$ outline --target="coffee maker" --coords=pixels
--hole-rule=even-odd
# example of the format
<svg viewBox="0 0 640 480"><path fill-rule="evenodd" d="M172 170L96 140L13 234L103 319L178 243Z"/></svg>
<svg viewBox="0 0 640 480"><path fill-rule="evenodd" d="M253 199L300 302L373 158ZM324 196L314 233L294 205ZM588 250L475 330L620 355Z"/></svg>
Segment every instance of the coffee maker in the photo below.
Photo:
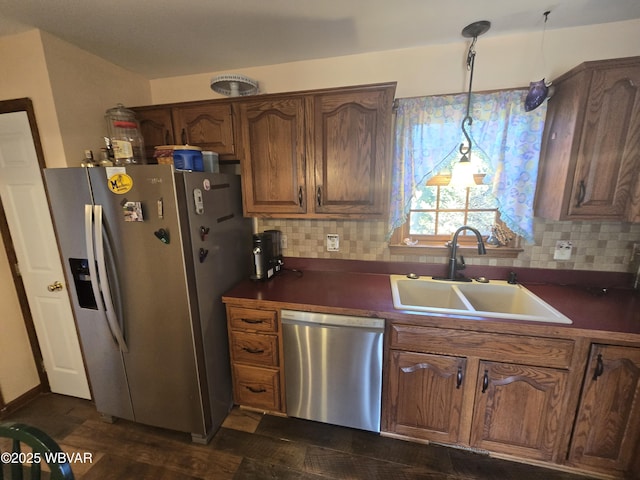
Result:
<svg viewBox="0 0 640 480"><path fill-rule="evenodd" d="M281 246L282 236L282 232L279 230L266 230L264 233L271 236L272 254L272 263L275 273L280 272L284 264L282 250Z"/></svg>
<svg viewBox="0 0 640 480"><path fill-rule="evenodd" d="M254 280L267 280L271 278L280 271L283 265L283 258L281 250L281 231L277 230L269 230L259 233L253 234L253 247L252 251L253 265L253 273L250 277Z"/></svg>

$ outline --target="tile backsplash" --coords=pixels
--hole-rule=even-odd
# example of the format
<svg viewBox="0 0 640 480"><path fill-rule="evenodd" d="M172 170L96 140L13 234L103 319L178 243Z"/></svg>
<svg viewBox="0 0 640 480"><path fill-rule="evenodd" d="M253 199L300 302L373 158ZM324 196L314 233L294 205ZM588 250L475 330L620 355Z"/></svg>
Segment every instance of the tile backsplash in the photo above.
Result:
<svg viewBox="0 0 640 480"><path fill-rule="evenodd" d="M566 221L562 222L550 221L536 218L534 225L535 243L523 245L524 250L516 258L466 257L467 264L534 268L623 272L631 272L638 268L638 260L631 262L633 243L640 243L640 224L613 222ZM383 221L266 219L258 219L258 230L280 229L287 238L287 245L283 252L285 256L296 257L401 262L443 263L443 256L408 256L391 254L385 239L387 223ZM573 249L570 260L553 260L557 240L571 241ZM339 252L326 252L326 234L339 234Z"/></svg>

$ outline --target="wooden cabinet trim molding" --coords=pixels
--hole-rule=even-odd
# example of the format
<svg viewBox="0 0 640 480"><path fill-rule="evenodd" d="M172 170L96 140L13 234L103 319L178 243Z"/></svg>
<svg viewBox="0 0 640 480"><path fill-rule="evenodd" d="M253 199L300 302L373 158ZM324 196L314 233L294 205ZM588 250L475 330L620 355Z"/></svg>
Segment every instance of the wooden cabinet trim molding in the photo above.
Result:
<svg viewBox="0 0 640 480"><path fill-rule="evenodd" d="M544 366L568 369L571 364L575 342L569 339L565 339L512 335L461 330L445 329L398 324L394 324L391 328L390 347L397 349L457 356L476 356L482 358L490 358L497 361L522 363L531 365Z"/></svg>

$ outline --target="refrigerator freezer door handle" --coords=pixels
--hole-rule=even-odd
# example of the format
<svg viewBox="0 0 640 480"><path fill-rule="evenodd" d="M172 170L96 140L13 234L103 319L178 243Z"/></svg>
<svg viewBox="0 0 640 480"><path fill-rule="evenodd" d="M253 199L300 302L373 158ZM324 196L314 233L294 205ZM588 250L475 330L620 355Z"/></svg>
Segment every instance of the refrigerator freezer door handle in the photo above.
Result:
<svg viewBox="0 0 640 480"><path fill-rule="evenodd" d="M99 310L104 311L104 306L101 298L96 267L93 240L93 205L86 204L85 207L85 240L90 280L95 300Z"/></svg>
<svg viewBox="0 0 640 480"><path fill-rule="evenodd" d="M105 306L105 311L110 329L115 338L120 350L125 353L128 353L128 349L115 313L111 292L108 280L104 252L104 248L102 230L102 205L94 205L94 228L95 250L96 259L98 267L99 280Z"/></svg>

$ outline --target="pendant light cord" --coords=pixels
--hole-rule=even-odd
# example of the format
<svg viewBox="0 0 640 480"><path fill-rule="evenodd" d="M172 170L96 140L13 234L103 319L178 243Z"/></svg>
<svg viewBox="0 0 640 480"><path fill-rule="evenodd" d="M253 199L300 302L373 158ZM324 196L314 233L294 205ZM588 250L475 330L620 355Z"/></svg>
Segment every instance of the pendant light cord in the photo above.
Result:
<svg viewBox="0 0 640 480"><path fill-rule="evenodd" d="M540 54L542 61L542 66L543 72L546 72L546 68L545 49L544 47L545 45L546 29L547 25L548 17L551 12L550 10L543 12L544 20L543 29L540 48Z"/></svg>
<svg viewBox="0 0 640 480"><path fill-rule="evenodd" d="M466 129L467 124L470 127L472 123L472 118L470 114L471 100L471 96L473 80L475 57L476 53L474 47L477 40L477 35L473 39L468 51L467 60L467 68L470 72L469 82L469 86L467 94L467 102L466 115L463 120L461 125L462 131L467 141L467 148L463 142L460 146L459 151L462 155L469 155L471 151L471 146L472 144L470 136Z"/></svg>

